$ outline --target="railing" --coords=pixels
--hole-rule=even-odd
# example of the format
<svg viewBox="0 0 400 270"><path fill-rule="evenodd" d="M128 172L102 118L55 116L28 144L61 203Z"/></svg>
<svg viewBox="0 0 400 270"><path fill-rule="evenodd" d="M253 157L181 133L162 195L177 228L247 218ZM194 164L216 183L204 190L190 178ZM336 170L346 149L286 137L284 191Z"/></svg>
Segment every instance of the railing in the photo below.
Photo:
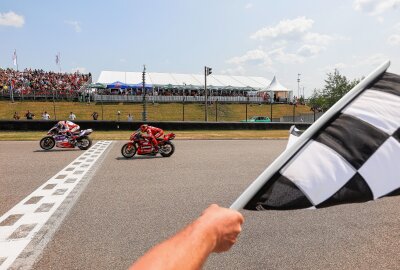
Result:
<svg viewBox="0 0 400 270"><path fill-rule="evenodd" d="M201 102L205 102L205 96L152 96L150 95L146 97L148 102L167 103L178 103L187 102L192 103ZM261 97L256 97L234 96L208 96L208 102L231 103L257 103L266 102L266 100ZM138 103L143 101L143 97L139 95L100 95L94 94L94 102L129 102Z"/></svg>

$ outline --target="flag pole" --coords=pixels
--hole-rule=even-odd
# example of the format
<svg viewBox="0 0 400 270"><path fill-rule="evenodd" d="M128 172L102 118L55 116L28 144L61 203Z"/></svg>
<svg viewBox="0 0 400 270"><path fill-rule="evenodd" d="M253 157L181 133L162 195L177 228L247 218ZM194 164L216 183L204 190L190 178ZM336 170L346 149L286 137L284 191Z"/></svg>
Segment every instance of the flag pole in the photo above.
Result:
<svg viewBox="0 0 400 270"><path fill-rule="evenodd" d="M338 113L354 99L379 76L387 70L390 65L390 61L386 61L377 68L366 77L336 103L301 135L298 139L296 143L289 147L264 170L247 188L234 202L230 207L232 209L239 210L246 206L248 203L254 196L276 172L280 170L315 134Z"/></svg>

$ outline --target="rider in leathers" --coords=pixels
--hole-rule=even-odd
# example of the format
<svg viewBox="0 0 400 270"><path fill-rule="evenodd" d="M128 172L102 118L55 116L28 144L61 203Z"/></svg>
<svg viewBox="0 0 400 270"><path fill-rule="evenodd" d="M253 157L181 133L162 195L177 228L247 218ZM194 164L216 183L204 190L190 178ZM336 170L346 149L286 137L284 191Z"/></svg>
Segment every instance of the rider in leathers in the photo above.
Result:
<svg viewBox="0 0 400 270"><path fill-rule="evenodd" d="M165 132L161 129L156 127L150 126L146 124L144 124L140 126L140 129L142 133L142 136L150 140L151 142L154 147L155 152L158 152L159 148L158 145L157 138L161 137L164 133Z"/></svg>
<svg viewBox="0 0 400 270"><path fill-rule="evenodd" d="M60 121L57 123L57 127L59 131L59 133L66 134L66 135L70 141L73 141L73 137L72 136L74 132L79 131L80 127L80 126L76 124L71 121Z"/></svg>

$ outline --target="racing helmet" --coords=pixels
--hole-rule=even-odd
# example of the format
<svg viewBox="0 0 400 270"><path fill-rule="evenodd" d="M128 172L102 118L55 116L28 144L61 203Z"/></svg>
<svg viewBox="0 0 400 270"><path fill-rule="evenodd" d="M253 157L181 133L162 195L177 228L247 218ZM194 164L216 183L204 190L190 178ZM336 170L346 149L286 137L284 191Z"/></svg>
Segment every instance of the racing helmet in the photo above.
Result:
<svg viewBox="0 0 400 270"><path fill-rule="evenodd" d="M58 129L62 129L63 127L63 122L65 121L59 121L56 125L55 127Z"/></svg>
<svg viewBox="0 0 400 270"><path fill-rule="evenodd" d="M143 124L140 126L140 130L143 132L147 131L148 125L147 124Z"/></svg>

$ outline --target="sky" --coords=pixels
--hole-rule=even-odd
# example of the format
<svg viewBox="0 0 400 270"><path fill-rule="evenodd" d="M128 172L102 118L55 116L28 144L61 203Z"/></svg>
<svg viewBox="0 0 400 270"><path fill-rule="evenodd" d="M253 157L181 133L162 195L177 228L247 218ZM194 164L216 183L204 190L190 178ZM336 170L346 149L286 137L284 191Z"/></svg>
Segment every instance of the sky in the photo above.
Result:
<svg viewBox="0 0 400 270"><path fill-rule="evenodd" d="M145 64L148 72L190 73L203 74L205 65L211 67L214 74L261 76L271 80L275 74L281 84L293 90L296 96L298 89L298 78L307 98L316 89L322 89L328 73L333 72L335 68L349 79L356 79L367 75L386 60L391 60L390 72L400 74L400 0L252 0L248 1L234 0L163 0L138 1L134 0L93 1L15 0L0 0L0 68L16 68L11 57L16 50L19 70L27 68L67 72L91 72L95 82L102 70L127 71L142 71ZM60 55L60 67L55 62L56 54Z"/></svg>

